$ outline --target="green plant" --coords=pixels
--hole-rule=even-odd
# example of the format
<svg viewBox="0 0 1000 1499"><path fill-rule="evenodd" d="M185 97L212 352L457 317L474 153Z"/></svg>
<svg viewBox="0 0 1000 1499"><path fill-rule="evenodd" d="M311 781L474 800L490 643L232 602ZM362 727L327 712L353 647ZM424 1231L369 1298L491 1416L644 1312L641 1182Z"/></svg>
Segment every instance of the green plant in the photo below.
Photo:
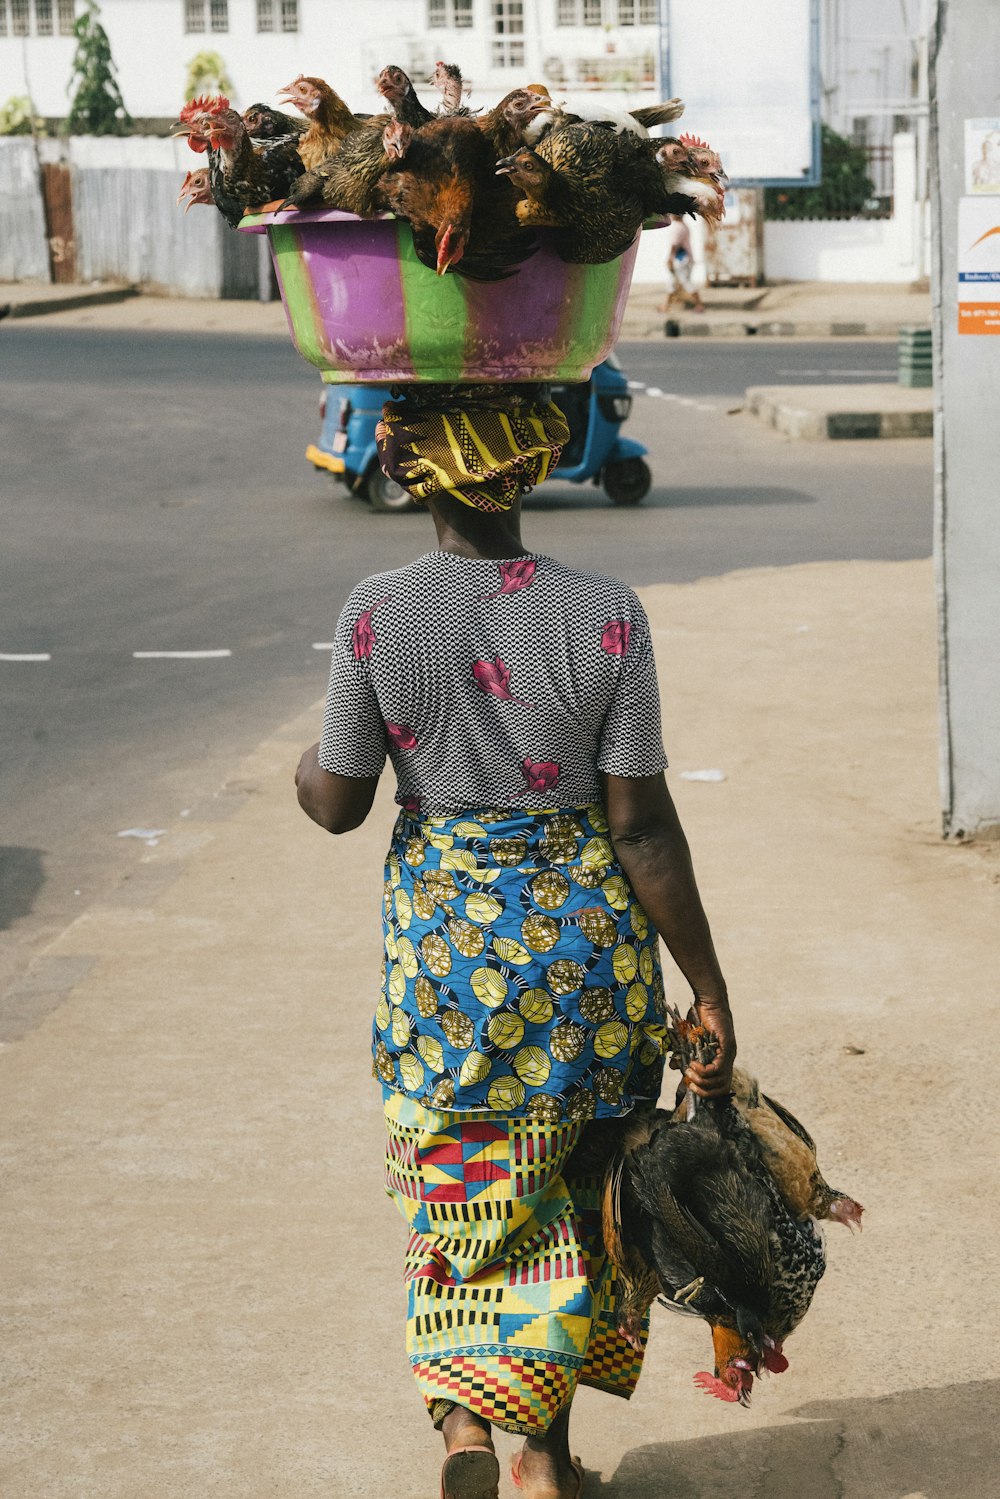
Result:
<svg viewBox="0 0 1000 1499"><path fill-rule="evenodd" d="M76 88L66 126L67 134L116 135L127 134L133 122L126 109L116 78L116 69L107 35L99 19L100 11L96 0L87 0L87 8L76 20L73 28L77 43L67 93Z"/></svg>
<svg viewBox="0 0 1000 1499"><path fill-rule="evenodd" d="M205 50L196 54L187 64L187 75L184 92L185 101L189 102L199 95L207 94L212 95L220 94L232 95L233 85L223 59L219 53L211 50Z"/></svg>
<svg viewBox="0 0 1000 1499"><path fill-rule="evenodd" d="M30 97L13 95L0 107L0 136L27 135L32 133L32 118L33 114ZM43 122L36 118L34 122L36 129L42 128Z"/></svg>
<svg viewBox="0 0 1000 1499"><path fill-rule="evenodd" d="M865 150L823 124L821 128L821 179L819 185L807 187L768 188L765 192L765 218L770 219L819 219L859 217L870 207L875 185L867 173L868 160Z"/></svg>

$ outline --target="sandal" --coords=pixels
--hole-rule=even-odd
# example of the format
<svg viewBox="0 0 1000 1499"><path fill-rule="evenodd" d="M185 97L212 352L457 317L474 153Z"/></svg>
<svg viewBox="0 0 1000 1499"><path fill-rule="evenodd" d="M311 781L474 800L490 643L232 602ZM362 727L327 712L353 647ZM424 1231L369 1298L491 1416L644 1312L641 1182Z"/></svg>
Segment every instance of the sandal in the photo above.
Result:
<svg viewBox="0 0 1000 1499"><path fill-rule="evenodd" d="M499 1482L499 1464L494 1451L480 1444L453 1448L447 1455L442 1466L440 1494L442 1499L490 1499L497 1494Z"/></svg>
<svg viewBox="0 0 1000 1499"><path fill-rule="evenodd" d="M584 1479L584 1470L579 1458L571 1458L570 1463L572 1470L577 1479L577 1488L573 1499L582 1499ZM523 1453L519 1451L512 1460L511 1469L511 1477L515 1486L519 1489L523 1487L520 1470Z"/></svg>

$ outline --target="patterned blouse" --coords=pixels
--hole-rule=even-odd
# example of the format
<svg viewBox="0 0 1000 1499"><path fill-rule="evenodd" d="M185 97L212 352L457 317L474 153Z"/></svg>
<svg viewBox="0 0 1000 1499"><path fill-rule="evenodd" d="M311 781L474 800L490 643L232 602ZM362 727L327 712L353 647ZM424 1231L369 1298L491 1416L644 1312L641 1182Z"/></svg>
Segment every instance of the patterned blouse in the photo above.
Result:
<svg viewBox="0 0 1000 1499"><path fill-rule="evenodd" d="M338 622L319 759L326 770L348 776L379 776L389 754L398 780L397 800L406 810L427 816L453 814L466 809L588 805L603 801L601 772L634 777L655 774L665 767L656 672L647 619L635 592L615 579L569 568L538 554L498 562L433 551L403 568L369 577L352 592Z"/></svg>

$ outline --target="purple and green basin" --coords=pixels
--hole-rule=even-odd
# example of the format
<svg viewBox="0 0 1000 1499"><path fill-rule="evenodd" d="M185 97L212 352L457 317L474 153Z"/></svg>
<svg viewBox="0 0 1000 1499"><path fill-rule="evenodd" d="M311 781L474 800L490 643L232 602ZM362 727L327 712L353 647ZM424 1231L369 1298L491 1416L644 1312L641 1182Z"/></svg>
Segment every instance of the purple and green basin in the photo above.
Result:
<svg viewBox="0 0 1000 1499"><path fill-rule="evenodd" d="M367 220L327 210L250 215L239 226L246 232L267 234L293 341L301 355L320 370L326 383L581 381L609 354L619 333L639 240L621 257L605 265L569 265L560 260L542 232L540 249L509 279L495 283L472 282L452 273L440 277L417 260L408 223L391 218Z"/></svg>

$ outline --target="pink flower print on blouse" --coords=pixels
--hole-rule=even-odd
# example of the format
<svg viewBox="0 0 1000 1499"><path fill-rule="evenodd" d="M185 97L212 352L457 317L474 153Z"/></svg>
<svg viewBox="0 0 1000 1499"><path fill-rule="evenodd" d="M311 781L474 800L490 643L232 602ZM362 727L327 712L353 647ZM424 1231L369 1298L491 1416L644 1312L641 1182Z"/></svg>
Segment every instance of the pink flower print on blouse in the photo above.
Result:
<svg viewBox="0 0 1000 1499"><path fill-rule="evenodd" d="M496 657L492 663L484 660L475 662L472 667L473 675L479 687L487 694L523 706L532 707L533 705L513 696L509 689L510 671L500 657Z"/></svg>
<svg viewBox="0 0 1000 1499"><path fill-rule="evenodd" d="M552 789L557 783L560 771L559 765L553 762L533 762L526 756L521 764L527 790L543 792Z"/></svg>
<svg viewBox="0 0 1000 1499"><path fill-rule="evenodd" d="M356 660L367 660L371 658L376 639L371 623L371 616L375 610L388 601L388 597L380 600L369 609L361 612L356 620L352 633L352 650Z"/></svg>
<svg viewBox="0 0 1000 1499"><path fill-rule="evenodd" d="M536 562L530 558L521 558L499 563L502 583L498 590L481 596L482 600L490 600L502 595L515 593L528 587L533 581L536 569Z"/></svg>
<svg viewBox="0 0 1000 1499"><path fill-rule="evenodd" d="M612 655L624 656L627 652L631 630L631 624L627 621L610 621L605 625L602 635L601 644L604 651Z"/></svg>
<svg viewBox="0 0 1000 1499"><path fill-rule="evenodd" d="M394 723L386 722L385 727L387 736L396 747L403 750L414 750L417 746L417 739L412 730L407 726Z"/></svg>

